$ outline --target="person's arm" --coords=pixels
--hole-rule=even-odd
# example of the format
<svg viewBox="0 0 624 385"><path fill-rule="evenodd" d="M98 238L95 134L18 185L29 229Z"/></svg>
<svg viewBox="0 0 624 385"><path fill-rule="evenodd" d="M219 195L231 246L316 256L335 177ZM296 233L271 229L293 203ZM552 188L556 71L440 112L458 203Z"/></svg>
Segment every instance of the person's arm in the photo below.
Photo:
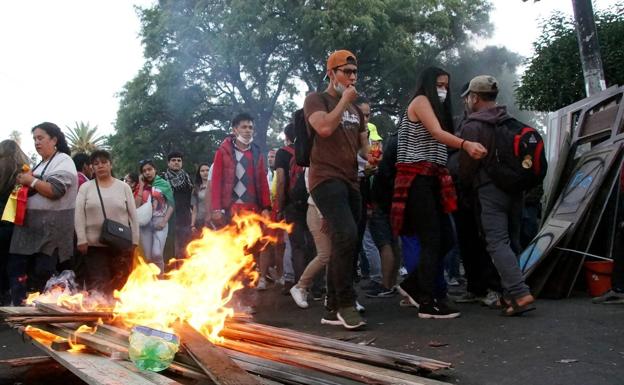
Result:
<svg viewBox="0 0 624 385"><path fill-rule="evenodd" d="M61 182L55 183L50 182L39 179L35 177L29 172L18 174L16 178L16 183L29 187L44 197L50 199L55 200L60 198L64 195L66 191L66 187Z"/></svg>
<svg viewBox="0 0 624 385"><path fill-rule="evenodd" d="M472 182L480 164L480 160L476 160L469 156L469 154L463 151L460 151L459 156L459 180L462 185L468 188L472 187ZM477 127L475 127L468 122L462 127L461 134L461 138L467 141L479 142L479 133Z"/></svg>
<svg viewBox="0 0 624 385"><path fill-rule="evenodd" d="M124 183L124 189L128 215L130 222L131 229L132 235L132 241L133 245L138 245L139 239L139 227L135 202L132 190L128 185Z"/></svg>
<svg viewBox="0 0 624 385"><path fill-rule="evenodd" d="M198 195L196 191L194 191L191 200L191 230L194 231L196 230L195 224L196 222L198 209L199 199Z"/></svg>
<svg viewBox="0 0 624 385"><path fill-rule="evenodd" d="M336 107L330 112L319 110L314 112L307 118L310 125L317 133L321 137L326 137L331 136L340 124L344 111L346 111L348 107L358 96L357 92L354 86L349 86L343 93ZM316 97L321 97L320 95Z"/></svg>
<svg viewBox="0 0 624 385"><path fill-rule="evenodd" d="M168 206L164 216L162 220L159 224L155 226L156 230L161 230L166 226L174 212L174 206L168 204Z"/></svg>
<svg viewBox="0 0 624 385"><path fill-rule="evenodd" d="M135 199L135 205L137 208L141 206L143 202L142 202L145 185L143 180L143 176L141 175L140 174L139 179L138 191Z"/></svg>
<svg viewBox="0 0 624 385"><path fill-rule="evenodd" d="M259 178L258 184L260 191L258 191L258 198L259 205L261 209L261 214L268 219L270 217L271 205L270 193L266 171L266 166L263 157L260 157L257 165Z"/></svg>
<svg viewBox="0 0 624 385"><path fill-rule="evenodd" d="M86 198L86 194L87 186L83 185L79 191L76 200L75 212L74 216L76 237L77 239L77 248L81 254L86 254L88 247L88 243L86 235L86 214L85 210Z"/></svg>
<svg viewBox="0 0 624 385"><path fill-rule="evenodd" d="M277 212L283 212L286 200L286 185L285 180L286 174L284 168L277 168L275 177L276 179L276 189L275 198L277 206Z"/></svg>
<svg viewBox="0 0 624 385"><path fill-rule="evenodd" d="M210 178L207 182L207 184L204 201L205 209L205 217L204 222L207 226L208 225L210 224L211 216L212 205L211 204L211 181Z"/></svg>
<svg viewBox="0 0 624 385"><path fill-rule="evenodd" d="M408 115L410 120L422 122L423 126L427 129L434 139L443 144L456 149L460 149L464 151L474 159L480 159L487 155L487 150L479 143L462 139L442 129L438 120L428 99L424 96L417 96L410 104L408 108Z"/></svg>
<svg viewBox="0 0 624 385"><path fill-rule="evenodd" d="M359 135L360 144L360 148L359 153L362 158L366 159L368 158L369 150L369 142L368 131L366 130L362 132L360 132L360 137Z"/></svg>

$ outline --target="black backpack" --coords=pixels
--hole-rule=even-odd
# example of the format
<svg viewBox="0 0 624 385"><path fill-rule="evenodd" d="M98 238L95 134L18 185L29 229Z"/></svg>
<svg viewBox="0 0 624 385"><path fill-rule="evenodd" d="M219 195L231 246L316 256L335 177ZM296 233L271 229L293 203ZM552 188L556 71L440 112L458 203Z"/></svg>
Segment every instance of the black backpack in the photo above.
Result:
<svg viewBox="0 0 624 385"><path fill-rule="evenodd" d="M312 146L314 141L314 137L316 133L314 129L308 127L303 108L302 108L295 111L293 115L293 120L295 135L294 143L296 164L302 167L310 167L310 157ZM323 101L326 110L330 109L324 92L319 94Z"/></svg>
<svg viewBox="0 0 624 385"><path fill-rule="evenodd" d="M545 154L543 138L535 129L513 118L509 118L497 124L494 128L492 144L488 150L490 154L485 170L495 185L504 191L511 193L529 190L542 183L547 171L547 163Z"/></svg>

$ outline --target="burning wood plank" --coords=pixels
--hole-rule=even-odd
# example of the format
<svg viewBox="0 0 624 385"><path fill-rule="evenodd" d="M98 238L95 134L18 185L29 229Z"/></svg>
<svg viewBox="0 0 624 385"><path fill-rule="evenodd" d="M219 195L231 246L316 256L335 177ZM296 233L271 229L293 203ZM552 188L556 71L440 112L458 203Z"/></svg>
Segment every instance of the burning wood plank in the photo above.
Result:
<svg viewBox="0 0 624 385"><path fill-rule="evenodd" d="M188 354L195 360L197 364L210 378L216 385L259 385L260 382L238 366L225 353L215 346L202 335L189 325L185 323L176 327L176 331L180 336L182 344L185 348Z"/></svg>

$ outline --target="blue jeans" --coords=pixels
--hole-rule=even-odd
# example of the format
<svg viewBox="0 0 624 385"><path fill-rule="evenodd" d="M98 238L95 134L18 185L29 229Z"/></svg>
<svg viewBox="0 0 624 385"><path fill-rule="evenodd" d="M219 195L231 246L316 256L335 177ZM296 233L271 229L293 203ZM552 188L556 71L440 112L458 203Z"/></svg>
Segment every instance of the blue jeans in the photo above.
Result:
<svg viewBox="0 0 624 385"><path fill-rule="evenodd" d="M330 179L323 182L315 187L311 192L314 201L328 225L331 238L331 252L328 265L327 288L327 307L332 310L336 310L340 308L355 306L355 293L353 285L353 263L358 247L358 224L361 214L361 197L359 191L352 188L344 181L336 179Z"/></svg>

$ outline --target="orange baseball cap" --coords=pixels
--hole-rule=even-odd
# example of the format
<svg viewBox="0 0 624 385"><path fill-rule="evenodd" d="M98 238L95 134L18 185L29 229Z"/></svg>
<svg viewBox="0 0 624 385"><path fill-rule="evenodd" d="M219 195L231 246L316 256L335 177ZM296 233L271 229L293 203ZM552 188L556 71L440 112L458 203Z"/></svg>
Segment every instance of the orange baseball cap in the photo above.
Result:
<svg viewBox="0 0 624 385"><path fill-rule="evenodd" d="M330 55L327 61L327 70L331 70L344 65L349 64L357 65L357 60L354 54L347 50L337 50Z"/></svg>

